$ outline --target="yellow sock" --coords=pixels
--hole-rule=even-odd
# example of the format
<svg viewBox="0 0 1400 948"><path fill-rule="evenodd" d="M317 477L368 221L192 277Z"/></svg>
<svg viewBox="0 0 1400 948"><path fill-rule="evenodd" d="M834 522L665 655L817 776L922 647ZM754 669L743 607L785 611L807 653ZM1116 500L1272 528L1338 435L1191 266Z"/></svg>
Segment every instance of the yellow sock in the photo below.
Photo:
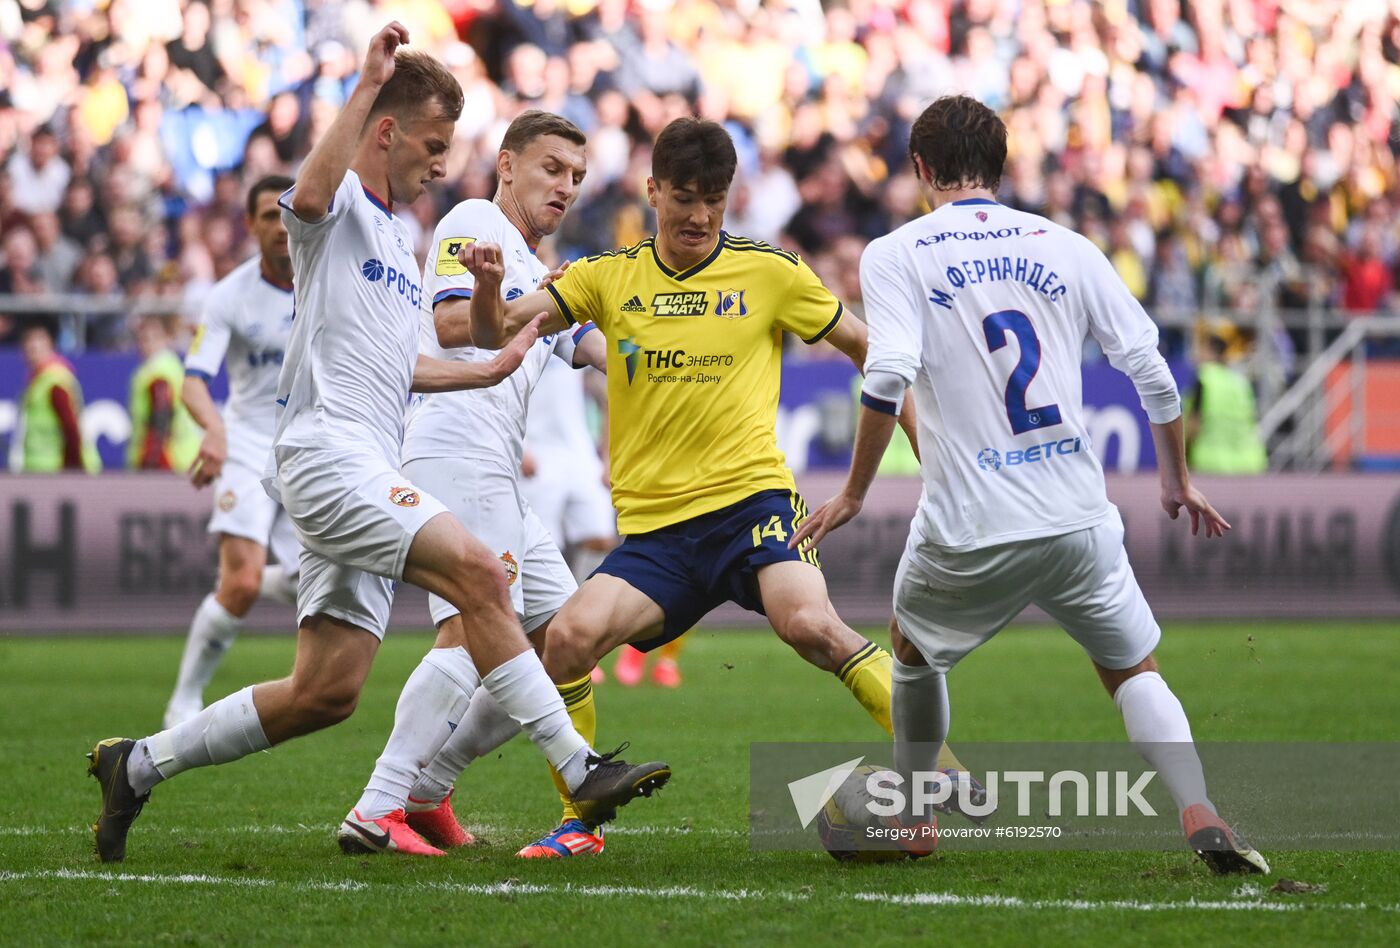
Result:
<svg viewBox="0 0 1400 948"><path fill-rule="evenodd" d="M664 644L657 651L658 658L669 659L673 661L677 660L683 648L683 644L685 640L685 634Z"/></svg>
<svg viewBox="0 0 1400 948"><path fill-rule="evenodd" d="M951 770L966 771L967 769L954 754L951 749L949 744L945 742L942 747L938 756L937 763L938 770Z"/></svg>
<svg viewBox="0 0 1400 948"><path fill-rule="evenodd" d="M576 681L560 685L558 689L575 728L591 747L595 743L597 730L596 706L590 674ZM560 823L579 818L579 814L573 805L566 784L558 772L551 765L550 772L563 804L563 815Z"/></svg>
<svg viewBox="0 0 1400 948"><path fill-rule="evenodd" d="M841 667L838 676L875 721L892 736L891 707L892 685L892 658L889 653L872 643L867 643ZM945 742L938 756L937 766L941 770L951 769L965 771L965 767Z"/></svg>
<svg viewBox="0 0 1400 948"><path fill-rule="evenodd" d="M891 716L892 659L889 653L872 642L868 642L848 659L837 672L838 677L870 715L888 734L893 735Z"/></svg>

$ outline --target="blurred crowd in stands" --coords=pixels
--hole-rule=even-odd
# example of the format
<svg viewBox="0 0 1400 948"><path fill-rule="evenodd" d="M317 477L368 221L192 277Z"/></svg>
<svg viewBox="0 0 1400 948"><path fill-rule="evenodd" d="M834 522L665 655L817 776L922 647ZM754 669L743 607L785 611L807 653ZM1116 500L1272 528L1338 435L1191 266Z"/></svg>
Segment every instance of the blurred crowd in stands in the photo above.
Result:
<svg viewBox="0 0 1400 948"><path fill-rule="evenodd" d="M800 251L840 297L859 305L858 260L866 241L923 212L906 150L908 124L931 98L956 90L973 94L1002 112L1012 135L1001 199L1082 231L1103 248L1131 289L1154 312L1322 306L1354 313L1395 311L1400 249L1397 103L1400 99L1400 0L617 0L0 0L0 295L87 294L109 301L158 296L189 323L206 290L252 251L243 216L243 186L270 171L293 172L348 95L370 34L394 18L459 76L467 97L446 181L411 209L425 244L437 217L458 200L492 194L494 154L506 124L521 108L538 107L568 116L590 135L585 191L549 251L563 259L635 242L652 227L644 187L653 135L672 117L690 112L725 122L739 147L740 173L729 203L728 229ZM60 334L59 345L131 346L131 323L121 315L93 322L86 341ZM13 344L28 317L0 314L0 343Z"/></svg>

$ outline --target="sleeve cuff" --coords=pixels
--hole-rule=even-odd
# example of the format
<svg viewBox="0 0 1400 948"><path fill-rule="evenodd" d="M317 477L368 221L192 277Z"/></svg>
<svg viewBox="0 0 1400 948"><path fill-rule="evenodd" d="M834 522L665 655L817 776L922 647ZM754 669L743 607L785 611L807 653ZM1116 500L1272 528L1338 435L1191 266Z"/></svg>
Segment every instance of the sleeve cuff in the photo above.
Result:
<svg viewBox="0 0 1400 948"><path fill-rule="evenodd" d="M184 373L186 377L191 377L199 379L207 384L211 382L213 377L210 373L196 368L186 368Z"/></svg>
<svg viewBox="0 0 1400 948"><path fill-rule="evenodd" d="M461 298L471 300L474 291L470 288L450 288L439 292L434 296L433 301L434 305L450 298Z"/></svg>
<svg viewBox="0 0 1400 948"><path fill-rule="evenodd" d="M860 394L860 402L863 407L892 416L899 416L900 407L898 403L874 396L863 390Z"/></svg>
<svg viewBox="0 0 1400 948"><path fill-rule="evenodd" d="M582 338L590 331L597 329L596 323L589 322L581 325L573 332L572 340L576 346Z"/></svg>
<svg viewBox="0 0 1400 948"><path fill-rule="evenodd" d="M569 325L576 325L580 322L574 316L565 300L552 283L545 288L550 294L559 306L561 314Z"/></svg>
<svg viewBox="0 0 1400 948"><path fill-rule="evenodd" d="M839 302L836 311L832 318L826 326L814 336L803 340L808 345L814 344L827 336L838 324L844 312L844 305Z"/></svg>

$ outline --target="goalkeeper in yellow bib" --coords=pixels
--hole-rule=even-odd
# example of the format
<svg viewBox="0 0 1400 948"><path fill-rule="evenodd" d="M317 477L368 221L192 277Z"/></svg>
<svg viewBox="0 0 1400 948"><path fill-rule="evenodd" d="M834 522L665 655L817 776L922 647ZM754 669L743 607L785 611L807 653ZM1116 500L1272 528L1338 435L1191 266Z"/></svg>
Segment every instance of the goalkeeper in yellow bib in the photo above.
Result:
<svg viewBox="0 0 1400 948"><path fill-rule="evenodd" d="M591 741L597 723L589 674L600 659L625 642L647 652L681 635L726 600L766 615L775 632L807 661L835 674L887 733L891 728L891 655L847 626L832 607L815 554L788 549L788 541L807 512L775 437L784 330L813 345L824 338L862 368L867 348L867 332L795 254L721 230L737 156L727 131L714 123L684 117L669 124L655 142L648 198L657 215L657 235L629 248L577 261L547 287L504 303L499 290L502 270L499 247L477 242L459 256L478 281L469 320L476 346L501 347L543 310L547 317L540 334L593 324L606 336L613 499L624 539L556 615L548 632L543 658L579 731ZM563 824L519 855L549 857L601 851L603 845L566 805Z"/></svg>

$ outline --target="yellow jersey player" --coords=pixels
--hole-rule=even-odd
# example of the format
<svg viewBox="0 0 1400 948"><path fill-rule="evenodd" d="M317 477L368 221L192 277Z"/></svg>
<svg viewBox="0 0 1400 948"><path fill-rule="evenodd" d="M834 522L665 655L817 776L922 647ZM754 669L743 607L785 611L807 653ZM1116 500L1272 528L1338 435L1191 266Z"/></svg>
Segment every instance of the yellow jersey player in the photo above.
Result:
<svg viewBox="0 0 1400 948"><path fill-rule="evenodd" d="M787 546L807 512L775 437L784 330L810 344L826 339L862 368L867 348L867 333L797 255L721 230L737 156L728 133L717 123L682 117L667 126L655 142L648 196L658 220L658 235L629 248L578 261L548 286L505 303L499 291L502 270L499 247L481 241L462 250L461 260L477 277L470 327L477 346L500 347L544 311L543 334L594 323L609 340L607 355L612 493L624 539L556 615L547 638L544 661L582 735L597 731L590 672L605 655L625 642L647 652L683 634L715 607L729 600L766 615L777 635L811 663L834 673L875 720L890 731L891 660L888 653L847 626L832 607L816 556ZM564 824L519 855L549 857L601 851L601 838L592 846L566 804Z"/></svg>

